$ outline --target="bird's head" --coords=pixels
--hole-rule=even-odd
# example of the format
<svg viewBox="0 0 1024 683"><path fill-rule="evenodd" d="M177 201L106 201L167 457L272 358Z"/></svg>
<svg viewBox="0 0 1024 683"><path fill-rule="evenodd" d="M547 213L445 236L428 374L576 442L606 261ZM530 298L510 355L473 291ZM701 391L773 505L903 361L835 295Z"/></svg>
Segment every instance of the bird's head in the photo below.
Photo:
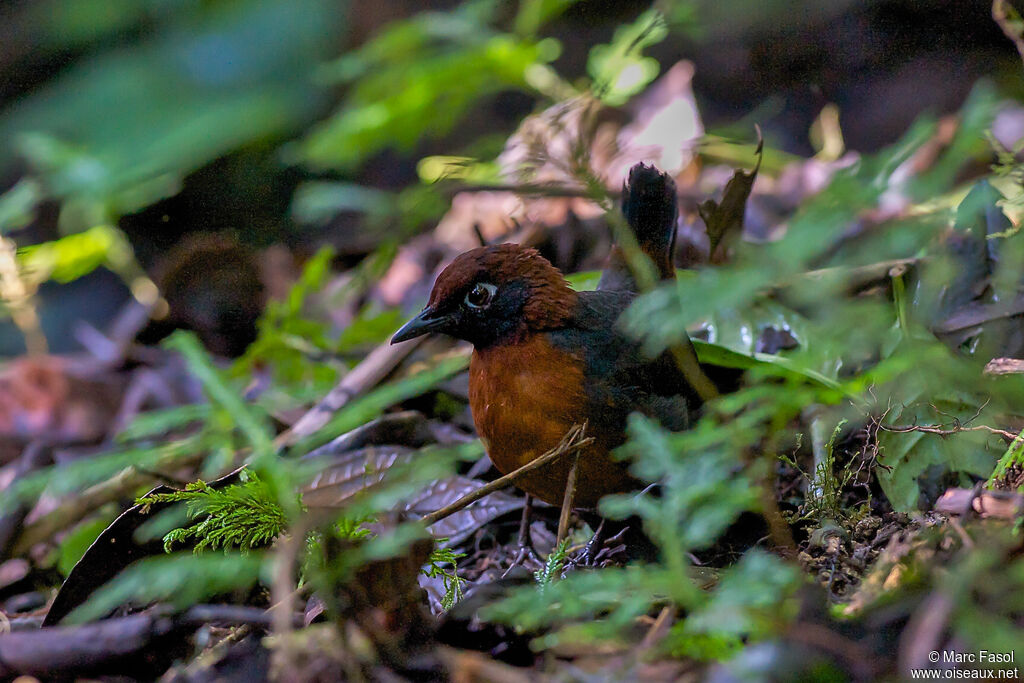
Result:
<svg viewBox="0 0 1024 683"><path fill-rule="evenodd" d="M485 348L497 343L516 340L529 332L560 327L573 312L577 296L557 269L534 249L514 244L503 244L474 249L459 255L438 276L426 307L395 334L392 343L408 340L429 333L438 332L471 342L478 348Z"/></svg>

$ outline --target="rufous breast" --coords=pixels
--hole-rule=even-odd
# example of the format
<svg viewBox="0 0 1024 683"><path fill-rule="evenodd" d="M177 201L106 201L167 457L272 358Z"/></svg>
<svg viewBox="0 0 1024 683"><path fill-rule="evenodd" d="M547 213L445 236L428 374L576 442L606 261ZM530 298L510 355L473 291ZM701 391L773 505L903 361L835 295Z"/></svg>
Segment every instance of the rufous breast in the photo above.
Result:
<svg viewBox="0 0 1024 683"><path fill-rule="evenodd" d="M495 467L506 474L530 462L557 445L573 425L584 423L587 414L582 359L553 347L542 334L534 334L521 341L473 351L470 367L469 398L475 426ZM622 465L612 460L599 425L588 425L588 434L596 437L596 442L580 452L575 505L592 508L603 494L629 489L633 483ZM530 473L517 482L517 486L554 506L562 503L570 461L566 458Z"/></svg>

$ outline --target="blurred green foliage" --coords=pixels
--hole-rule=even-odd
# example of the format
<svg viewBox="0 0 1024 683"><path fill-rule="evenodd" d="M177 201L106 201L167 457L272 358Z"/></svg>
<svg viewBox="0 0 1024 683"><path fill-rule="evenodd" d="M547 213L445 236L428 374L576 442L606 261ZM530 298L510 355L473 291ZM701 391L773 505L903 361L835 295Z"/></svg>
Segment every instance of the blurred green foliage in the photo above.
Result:
<svg viewBox="0 0 1024 683"><path fill-rule="evenodd" d="M160 600L180 609L204 602L215 596L242 593L253 587L261 577L268 579L271 575L270 563L264 554L229 552L225 553L209 553L198 555L183 553L145 558L127 568L113 581L99 588L86 603L74 610L65 620L68 624L84 623L103 617L119 606L126 604L143 604Z"/></svg>
<svg viewBox="0 0 1024 683"><path fill-rule="evenodd" d="M629 98L643 90L660 73L660 65L655 59L642 56L642 50L665 39L669 33L663 14L653 9L643 13L634 23L618 28L611 44L594 46L591 50L588 62L588 71L594 81L596 93L607 103L614 106L625 104Z"/></svg>
<svg viewBox="0 0 1024 683"><path fill-rule="evenodd" d="M333 33L342 29L338 4L324 0L253 0L200 3L157 3L124 1L119 12L65 2L44 3L57 11L41 24L43 35L73 43L93 31L96 37L145 22L149 26L137 43L100 50L61 73L59 77L0 114L0 167L9 167L16 153L26 159L47 195L61 201L61 227L70 232L108 223L177 192L183 176L216 158L243 145L291 134L313 117L323 102L323 91L314 84L312 68L335 44ZM97 18L109 20L108 26L94 24Z"/></svg>
<svg viewBox="0 0 1024 683"><path fill-rule="evenodd" d="M350 171L370 155L387 148L410 152L416 144L446 134L461 120L469 107L483 96L510 89L528 89L528 70L535 65L550 62L558 56L558 42L551 40L537 40L494 30L488 21L499 3L471 2L449 13L424 12L409 20L396 23L361 48L324 68L321 75L330 82L352 84L342 109L308 135L300 146L299 158L315 167Z"/></svg>
<svg viewBox="0 0 1024 683"><path fill-rule="evenodd" d="M1000 457L1003 470L1021 451L987 432L957 429L1019 413L1020 381L983 380L981 369L998 340L972 338L952 347L930 330L963 303L952 285L970 263L943 241L950 231L1001 251L991 279L994 301L1017 296L1024 250L1017 231L984 229L1007 201L987 183L970 189L957 185L962 170L990 154L984 139L999 101L992 87L980 82L963 108L955 136L923 174L908 173L916 153L937 136L937 121L923 117L893 146L837 172L828 187L802 204L776 243L739 246L733 263L684 275L639 297L620 324L654 355L683 341L689 329L707 333L695 346L703 362L748 369L745 389L714 401L693 429L677 435L635 415L621 453L642 480L661 483L660 492L606 498L600 511L613 519L637 515L659 553L650 563L562 575L569 558L565 545L553 552L536 582L485 608L484 618L513 624L535 636L534 646L622 639L636 631L636 618L669 607L681 616L660 647L675 656L725 660L753 643L777 637L796 616L800 575L793 565L756 547L713 577L695 571L691 555L713 546L745 512L773 516L775 470L801 440L805 410L813 406L833 436L807 476L802 523L849 522L869 501L850 495L852 452L839 450L843 425L865 432L871 470L892 509L913 512L934 497L936 486L990 478ZM561 45L540 33L572 0L523 0L512 14L500 2L473 0L449 12L425 12L390 25L359 48L337 57L338 7L324 0L223 0L204 2L40 2L36 38L45 50L80 48L87 54L0 116L0 168L27 161L27 175L0 198L0 230L6 235L29 224L42 202L58 202L63 237L19 250L19 265L27 279L69 281L103 265L132 278L138 271L117 219L176 193L187 175L235 149L261 144L281 145L279 159L325 177L307 179L291 198L291 216L300 225L324 225L340 212L360 212L372 230L391 231L336 297L358 302L394 259L398 240L448 207L441 181L483 182L495 178L494 140L473 140L418 164L420 183L392 192L356 183L361 166L380 152L414 153L447 137L483 97L505 91L524 92L543 106L586 91L611 106L621 105L657 77L659 65L642 51L720 7L714 3L667 3L614 30L610 42L589 50L586 79L570 82L552 68ZM245 461L253 473L249 486L217 494L198 485L184 495L199 526L181 528L168 538L228 549L226 553L146 559L97 592L75 619L97 618L126 601L166 600L179 607L265 581L274 556L264 544L307 518L296 492L321 465L300 456L466 369L465 355L443 357L387 382L343 407L321 428L284 451L275 444L275 416L316 402L351 368L354 358L393 331L402 313L363 306L345 330L332 330L324 313L333 252L325 248L311 258L286 299L268 304L255 343L230 367L221 367L190 333L169 338L203 388L209 402L139 415L107 453L22 478L0 504L0 512L40 494L67 495L121 473L196 465L207 478ZM331 601L361 565L407 553L426 533L414 522L363 535L362 521L380 518L418 489L480 453L474 444L458 450L424 449L413 466L395 466L381 485L341 505L329 522L311 531L305 578ZM962 560L932 583L956 598L957 630L986 648L1020 634L1003 622L995 640L985 640L986 613L971 601L1021 593L1018 567L985 587L1006 556L996 546ZM847 290L854 267L912 259L912 272L888 272L882 292L854 297ZM60 567L66 571L101 522L86 518L61 547ZM427 568L455 594L460 587L451 550L435 554ZM771 355L758 352L757 339L766 328L786 330L798 347ZM1022 168L1011 150L998 150L994 177L1020 180ZM866 222L881 206L903 201L910 207L881 231ZM712 138L704 149L706 160L746 154L750 147ZM272 513L254 530L239 522L257 521L236 494ZM243 392L257 374L269 385L250 401ZM777 154L762 172L775 173L793 159ZM942 437L913 429L929 423L949 428ZM105 49L103 40L128 31L124 43ZM593 287L593 274L577 274L574 286ZM590 189L600 185L590 176L576 179ZM327 113L332 90L339 92L337 107Z"/></svg>

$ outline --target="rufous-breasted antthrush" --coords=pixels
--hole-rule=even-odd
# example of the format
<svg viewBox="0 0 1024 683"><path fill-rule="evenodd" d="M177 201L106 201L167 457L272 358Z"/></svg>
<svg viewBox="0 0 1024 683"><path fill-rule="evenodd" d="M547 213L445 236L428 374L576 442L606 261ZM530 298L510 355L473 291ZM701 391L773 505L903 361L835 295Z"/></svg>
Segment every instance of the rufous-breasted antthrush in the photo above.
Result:
<svg viewBox="0 0 1024 683"><path fill-rule="evenodd" d="M636 296L636 287L622 250L614 246L597 290L578 292L571 288L560 271L534 249L510 243L473 249L456 257L438 276L426 307L394 335L392 344L437 331L474 344L469 373L469 399L475 426L496 469L508 474L554 447L573 425L586 423L594 442L579 453L575 504L580 507L593 507L602 496L636 487L625 463L616 460L610 452L624 442L627 416L634 411L655 418L672 431L691 426L703 402L669 352L648 358L639 345L620 330L617 321ZM675 278L672 260L676 229L677 201L674 180L654 168L640 164L633 167L623 191L622 210L641 250L653 261L662 279ZM547 503L561 505L570 464L563 459L520 478L517 485Z"/></svg>

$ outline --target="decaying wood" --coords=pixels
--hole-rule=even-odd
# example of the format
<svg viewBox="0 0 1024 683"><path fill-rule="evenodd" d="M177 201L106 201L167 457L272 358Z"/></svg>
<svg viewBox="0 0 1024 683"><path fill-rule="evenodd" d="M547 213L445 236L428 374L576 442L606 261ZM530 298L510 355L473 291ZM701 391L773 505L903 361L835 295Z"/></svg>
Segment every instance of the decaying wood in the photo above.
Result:
<svg viewBox="0 0 1024 683"><path fill-rule="evenodd" d="M961 488L951 488L946 491L935 504L935 510L944 514L963 515L972 511L983 518L1009 519L1015 519L1024 514L1024 496L1013 492L965 489Z"/></svg>
<svg viewBox="0 0 1024 683"><path fill-rule="evenodd" d="M984 374L989 375L999 375L1020 374L1024 373L1024 359L1006 358L995 358L988 362L984 369Z"/></svg>
<svg viewBox="0 0 1024 683"><path fill-rule="evenodd" d="M0 679L25 675L48 678L66 676L125 675L145 678L156 675L170 663L168 651L181 643L193 631L206 624L248 624L266 628L270 625L271 616L263 609L226 605L197 605L178 615L157 611L106 620L80 626L42 628L35 631L19 631L0 636Z"/></svg>

